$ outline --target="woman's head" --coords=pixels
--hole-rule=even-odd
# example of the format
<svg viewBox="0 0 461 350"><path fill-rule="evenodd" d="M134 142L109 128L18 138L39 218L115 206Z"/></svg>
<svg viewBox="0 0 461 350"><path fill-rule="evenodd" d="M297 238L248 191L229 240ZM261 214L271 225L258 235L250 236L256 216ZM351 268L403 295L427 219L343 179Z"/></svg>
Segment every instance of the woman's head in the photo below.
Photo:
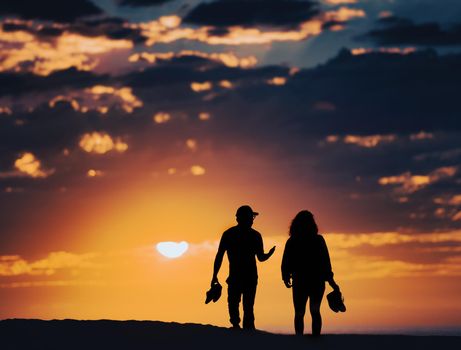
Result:
<svg viewBox="0 0 461 350"><path fill-rule="evenodd" d="M309 236L318 234L318 228L313 215L310 211L304 210L298 213L293 220L290 226L289 235L293 237L298 236Z"/></svg>

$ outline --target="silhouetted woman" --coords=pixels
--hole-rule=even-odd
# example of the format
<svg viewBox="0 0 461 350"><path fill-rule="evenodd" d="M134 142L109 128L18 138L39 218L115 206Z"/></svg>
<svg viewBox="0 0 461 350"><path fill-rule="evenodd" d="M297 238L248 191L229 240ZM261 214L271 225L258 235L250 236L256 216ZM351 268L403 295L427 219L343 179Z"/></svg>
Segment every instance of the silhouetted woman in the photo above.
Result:
<svg viewBox="0 0 461 350"><path fill-rule="evenodd" d="M287 288L292 287L293 295L293 302L295 311L294 326L297 335L303 335L304 329L304 318L307 302L309 299L309 306L312 319L312 335L320 335L321 331L322 323L320 308L325 289L325 281L328 281L332 288L339 290L338 286L334 280L327 246L323 237L319 234L317 225L311 212L305 210L298 213L292 221L289 231L290 236L286 243L282 261L282 278Z"/></svg>

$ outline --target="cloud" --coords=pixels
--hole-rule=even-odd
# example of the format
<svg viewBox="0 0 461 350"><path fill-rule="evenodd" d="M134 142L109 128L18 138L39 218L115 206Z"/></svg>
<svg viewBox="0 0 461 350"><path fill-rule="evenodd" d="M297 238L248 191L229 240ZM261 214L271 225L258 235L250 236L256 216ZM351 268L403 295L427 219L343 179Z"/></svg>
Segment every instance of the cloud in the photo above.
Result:
<svg viewBox="0 0 461 350"><path fill-rule="evenodd" d="M6 256L0 256L0 276L5 277L11 276L32 275L55 275L59 270L80 269L92 269L99 266L93 261L97 255L93 253L81 254L76 254L63 251L51 252L46 258L30 262L18 255Z"/></svg>
<svg viewBox="0 0 461 350"><path fill-rule="evenodd" d="M107 81L107 76L96 75L90 72L79 71L73 67L68 69L54 72L46 76L38 76L32 73L22 72L18 73L8 72L0 73L0 96L10 97L14 96L14 100L19 105L27 104L27 101L35 101L31 95L35 96L56 90L58 86L60 90L66 90L70 88L80 88ZM52 98L49 96L45 99Z"/></svg>
<svg viewBox="0 0 461 350"><path fill-rule="evenodd" d="M171 116L169 113L163 112L157 112L153 117L154 122L158 124L162 124L167 122L171 120Z"/></svg>
<svg viewBox="0 0 461 350"><path fill-rule="evenodd" d="M100 170L93 169L89 169L87 172L87 177L91 178L104 176L104 172Z"/></svg>
<svg viewBox="0 0 461 350"><path fill-rule="evenodd" d="M21 72L31 72L38 75L46 76L56 71L63 70L74 67L79 70L88 71L93 70L99 63L98 56L117 50L128 50L133 48L133 41L124 39L110 39L103 35L92 37L70 32L65 32L53 38L52 43L48 40L44 40L24 30L11 32L0 29L0 41L7 44L0 47L0 72L8 71Z"/></svg>
<svg viewBox="0 0 461 350"><path fill-rule="evenodd" d="M132 113L135 109L143 106L143 102L136 97L132 92L132 89L128 87L116 87L105 85L96 85L82 90L78 90L71 92L66 95L60 95L56 96L49 101L49 107L54 108L58 103L65 102L69 103L74 110L84 113L93 110L97 111L102 114L107 114L111 108L118 107L127 113Z"/></svg>
<svg viewBox="0 0 461 350"><path fill-rule="evenodd" d="M355 48L350 51L354 55L359 55L368 54L376 52L382 53L395 54L407 55L415 52L418 50L414 47L401 48L395 47L392 47L388 48Z"/></svg>
<svg viewBox="0 0 461 350"><path fill-rule="evenodd" d="M372 148L376 147L380 144L385 143L391 143L397 140L397 135L391 134L387 135L371 135L367 136L351 135L347 135L341 138L344 144L353 144L361 147L368 148ZM325 139L329 143L334 143L340 140L339 136L334 135L330 135Z"/></svg>
<svg viewBox="0 0 461 350"><path fill-rule="evenodd" d="M190 86L191 86L191 89L195 92L200 92L207 91L212 89L213 85L211 82L207 81L203 82L192 82Z"/></svg>
<svg viewBox="0 0 461 350"><path fill-rule="evenodd" d="M385 28L375 29L370 31L360 39L368 39L373 41L379 45L405 45L428 46L457 46L461 45L461 25L457 25L450 28L444 29L437 22L432 22L416 24L411 20L397 17L386 17L379 20L379 23Z"/></svg>
<svg viewBox="0 0 461 350"><path fill-rule="evenodd" d="M88 153L101 154L107 153L111 151L115 151L121 153L125 152L128 148L128 145L119 138L114 139L108 134L104 132L94 132L92 133L87 133L82 136L80 140L79 145L81 149Z"/></svg>
<svg viewBox="0 0 461 350"><path fill-rule="evenodd" d="M196 139L190 138L186 140L186 147L190 150L196 152L198 148L198 143Z"/></svg>
<svg viewBox="0 0 461 350"><path fill-rule="evenodd" d="M461 232L454 231L445 233L436 233L404 234L396 232L350 233L329 233L323 235L327 243L330 254L335 275L340 276L341 280L373 279L377 278L429 276L461 276L461 265L458 257L461 250ZM216 253L218 242L205 241L200 243L192 243L190 249L190 256L209 254L211 256ZM282 236L270 236L265 238L266 244L270 246L275 245L283 248L287 238Z"/></svg>
<svg viewBox="0 0 461 350"><path fill-rule="evenodd" d="M299 28L282 30L278 29L263 29L255 27L246 27L240 26L230 27L223 31L217 31L213 27L207 26L197 27L185 27L181 26L182 19L175 15L171 16L160 17L158 20L130 25L131 28L140 29L143 36L147 37L146 45L151 46L160 43L171 43L180 40L186 40L202 42L211 45L244 45L255 44L260 45L274 42L295 41L300 41L319 34L322 32L323 19L319 18L314 19L301 23Z"/></svg>
<svg viewBox="0 0 461 350"><path fill-rule="evenodd" d="M410 135L410 140L415 141L427 140L431 140L434 139L434 135L435 134L422 131Z"/></svg>
<svg viewBox="0 0 461 350"><path fill-rule="evenodd" d="M266 81L270 85L281 86L286 84L287 80L287 78L283 77L274 77Z"/></svg>
<svg viewBox="0 0 461 350"><path fill-rule="evenodd" d="M94 100L99 101L105 97L106 97L110 100L114 99L120 102L121 107L124 111L128 113L132 113L135 108L143 107L143 102L136 97L132 92L132 88L128 87L116 87L101 85L97 85L90 88L85 91L90 94L96 99Z"/></svg>
<svg viewBox="0 0 461 350"><path fill-rule="evenodd" d="M434 203L444 205L457 206L461 206L461 194L456 194L458 195L454 195L447 197L438 197L434 199Z"/></svg>
<svg viewBox="0 0 461 350"><path fill-rule="evenodd" d="M72 22L79 18L94 15L100 15L104 12L92 2L88 0L84 0L65 2L58 0L43 0L39 1L31 0L17 0L15 1L2 1L0 4L0 15L16 15L22 18L27 19L49 20L59 22Z"/></svg>
<svg viewBox="0 0 461 350"><path fill-rule="evenodd" d="M218 176L213 163L231 148L249 157L266 159L278 169L263 171L269 175L308 179L314 188L334 194L336 208L348 208L355 214L367 217L366 229L380 230L425 228L429 230L455 228L461 221L452 221L450 216L440 218L433 215L438 206L433 202L433 197L457 193L458 174L442 179L441 174L431 174L434 170L457 165L460 132L457 90L452 88L461 78L460 55L444 56L431 51L419 51L404 56L378 52L356 56L344 50L333 59L318 67L303 69L290 76L290 67L278 66L241 68L227 66L221 62L201 57L176 57L124 75L104 76L89 72L67 71L42 77L24 74L0 74L0 92L9 93L0 104L11 109L12 115L1 115L0 122L1 167L5 170L15 155L27 150L39 156L43 164L57 169L61 183L68 183L92 169L110 173L120 166L120 157L83 157L78 145L82 135L105 131L115 143L116 136L129 145L130 153L136 157L150 157L150 162L139 162L147 173L166 173L167 168L176 168L181 176L191 174L189 165L196 164L206 165L206 179ZM134 108L129 118L121 105L126 102L115 95L115 90L129 86L132 95L144 105ZM332 208L333 214L339 218L332 224L353 229L359 225L341 217L343 210ZM23 88L29 92L22 95L20 103L35 105L34 111L18 110L19 96L10 96ZM212 89L197 94L191 88L191 82L210 82ZM200 140L199 147L193 153L183 144L189 138ZM273 87L266 83L274 77L287 77L286 84ZM159 112L167 113L170 117L165 124L157 124L154 117ZM21 180L10 179L5 186L28 188ZM326 147L328 135L337 137L338 147ZM396 135L397 141L388 142L381 138L365 138L375 136ZM250 163L252 176L261 176L257 163ZM31 101L43 92L47 94L42 105ZM397 177L386 186L380 185L377 179ZM352 143L346 147L342 144L347 136L356 136ZM413 157L436 152L433 157L417 160ZM409 219L411 213L426 215L424 219ZM57 188L54 175L47 180L48 185ZM198 117L201 112L212 117L207 122ZM69 157L60 157L64 148L71 150ZM62 92L48 91L51 85L62 88ZM61 102L55 101L52 109L49 104L57 96L62 96ZM98 107L110 107L106 114L100 113ZM405 203L393 201L398 197L408 197ZM28 181L35 186L42 186L43 181ZM231 89L221 86L222 81L229 81ZM433 182L431 175L440 175L440 180ZM406 196L400 188L405 188L413 194ZM143 164L161 164L153 169ZM85 106L90 109L84 115L81 109ZM367 142L378 146L364 148ZM422 129L427 136L413 136L419 134ZM203 99L213 93L213 100ZM329 102L318 106L319 101Z"/></svg>
<svg viewBox="0 0 461 350"><path fill-rule="evenodd" d="M355 4L358 3L358 0L323 0L326 4L333 5L351 4Z"/></svg>
<svg viewBox="0 0 461 350"><path fill-rule="evenodd" d="M230 27L235 26L250 27L261 26L284 27L295 27L319 14L318 5L312 1L274 0L252 0L248 1L240 0L221 0L205 3L201 3L186 15L184 19L186 23L219 27Z"/></svg>
<svg viewBox="0 0 461 350"><path fill-rule="evenodd" d="M195 176L201 176L205 175L206 171L205 168L199 165L193 165L190 169L191 174Z"/></svg>
<svg viewBox="0 0 461 350"><path fill-rule="evenodd" d="M135 95L130 87L124 86L120 87L100 84L91 86L81 89L80 84L91 84L102 80L92 75L74 75L69 72L69 74L63 73L59 79L57 74L50 79L49 82L62 82L61 94L57 95L55 91L49 91L45 88L41 91L37 91L34 93L26 94L27 90L22 91L23 95L1 97L1 88L0 91L0 104L4 104L6 109L12 111L9 115L16 113L30 112L46 104L52 109L60 108L67 103L74 111L81 113L87 113L93 111L105 115L116 110L126 113L133 113L134 110L143 106L143 102ZM11 93L17 88L18 90L22 83L27 84L23 79L10 79L12 83L18 82L19 87L11 86ZM32 88L39 85L40 80L44 82L45 80L32 78L27 87ZM76 79L83 78L82 80L71 81L67 81L67 75ZM64 86L67 84L75 84L75 89L71 86ZM57 89L57 85L49 88ZM26 78L27 74L22 77Z"/></svg>
<svg viewBox="0 0 461 350"><path fill-rule="evenodd" d="M154 63L158 60L170 60L174 58L179 58L191 56L194 57L198 57L222 63L223 64L228 67L232 67L249 68L254 67L257 63L257 58L254 56L249 56L240 58L231 52L209 53L191 50L183 50L177 53L172 52L160 53L143 52L134 54L129 57L129 61L132 62L146 61L150 63Z"/></svg>
<svg viewBox="0 0 461 350"><path fill-rule="evenodd" d="M252 44L259 45L281 42L300 41L319 35L322 31L325 24L334 21L343 24L347 21L367 16L362 9L352 9L344 7L317 14L294 25L273 26L260 24L261 21L248 21L248 25L243 23L224 27L217 28L213 25L204 23L200 26L191 26L186 17L185 21L176 15L163 16L154 21L139 23L133 23L127 26L133 29L140 30L142 36L147 37L146 44L150 46L161 43L170 43L180 40L198 41L210 45L248 45ZM262 1L241 1L249 6L261 5L262 3L269 13L271 8L267 8L266 0ZM309 2L291 1L273 1L281 5L289 3L300 5ZM238 2L222 1L225 6L235 7ZM236 22L246 22L240 9L236 8L239 17L244 19ZM280 16L276 12L274 19L280 20ZM203 3L199 7L211 5ZM215 2L220 6L221 2ZM297 12L296 16L302 14Z"/></svg>
<svg viewBox="0 0 461 350"><path fill-rule="evenodd" d="M381 177L378 181L380 185L384 186L389 185L401 185L396 188L397 192L406 194L410 194L420 190L423 188L447 178L453 177L457 172L457 167L443 167L435 170L426 175L412 175L410 171L397 176Z"/></svg>
<svg viewBox="0 0 461 350"><path fill-rule="evenodd" d="M122 6L138 7L142 7L155 6L161 5L174 0L119 0L119 4Z"/></svg>
<svg viewBox="0 0 461 350"><path fill-rule="evenodd" d="M30 152L25 152L18 158L14 162L14 168L17 170L4 171L0 172L0 179L6 179L26 177L37 178L46 178L54 173L56 169L44 169L40 160L38 160L34 154ZM13 187L7 187L5 191L9 193L16 192Z"/></svg>
<svg viewBox="0 0 461 350"><path fill-rule="evenodd" d="M42 168L41 163L32 153L26 152L19 158L15 161L14 165L19 171L28 175L34 178L41 178L46 177L53 173L53 170L44 171Z"/></svg>

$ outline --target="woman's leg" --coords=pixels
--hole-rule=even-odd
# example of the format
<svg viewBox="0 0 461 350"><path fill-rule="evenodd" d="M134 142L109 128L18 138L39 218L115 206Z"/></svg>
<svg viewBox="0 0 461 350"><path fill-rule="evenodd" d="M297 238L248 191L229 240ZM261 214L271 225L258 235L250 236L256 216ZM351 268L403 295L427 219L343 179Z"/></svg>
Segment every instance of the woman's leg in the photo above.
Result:
<svg viewBox="0 0 461 350"><path fill-rule="evenodd" d="M292 290L293 288L293 301L295 312L294 323L295 331L296 335L303 335L304 331L304 318L308 296L307 292L305 288L293 282Z"/></svg>
<svg viewBox="0 0 461 350"><path fill-rule="evenodd" d="M311 290L310 297L310 301L309 305L312 318L312 335L317 336L321 334L322 320L320 312L320 308L325 289L325 284L323 281L322 284L314 287Z"/></svg>

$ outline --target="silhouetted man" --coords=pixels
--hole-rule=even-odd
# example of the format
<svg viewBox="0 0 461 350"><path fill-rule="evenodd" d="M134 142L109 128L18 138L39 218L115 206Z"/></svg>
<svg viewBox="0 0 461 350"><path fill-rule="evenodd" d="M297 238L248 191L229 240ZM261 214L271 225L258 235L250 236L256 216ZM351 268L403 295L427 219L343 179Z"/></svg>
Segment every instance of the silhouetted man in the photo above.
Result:
<svg viewBox="0 0 461 350"><path fill-rule="evenodd" d="M228 306L231 324L233 328L240 328L239 304L243 296L243 328L252 330L255 329L253 308L255 299L258 277L255 256L262 262L268 260L275 251L275 246L271 248L267 254L264 254L263 241L260 233L251 228L254 220L258 213L254 212L250 206L244 205L237 209L236 215L237 225L226 230L223 234L221 238L218 250L214 263L213 277L211 283L212 287L218 280L217 276L221 266L223 258L225 252L227 252L229 263L229 275L226 281L228 285Z"/></svg>

